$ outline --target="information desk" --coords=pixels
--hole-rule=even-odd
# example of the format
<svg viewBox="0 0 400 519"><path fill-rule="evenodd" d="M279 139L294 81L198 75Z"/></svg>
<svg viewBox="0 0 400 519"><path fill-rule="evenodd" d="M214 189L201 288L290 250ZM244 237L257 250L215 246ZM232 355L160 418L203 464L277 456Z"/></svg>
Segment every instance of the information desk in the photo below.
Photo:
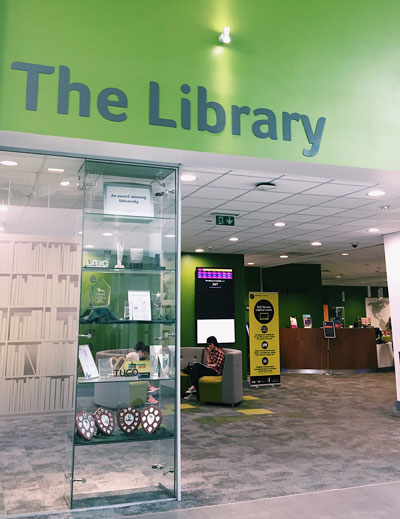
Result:
<svg viewBox="0 0 400 519"><path fill-rule="evenodd" d="M280 328L280 345L281 369L320 370L343 370L347 369L358 370L377 370L377 353L374 328L336 329L336 339L329 339L329 367L327 354L328 340L324 338L323 328L306 329L302 328L292 329Z"/></svg>

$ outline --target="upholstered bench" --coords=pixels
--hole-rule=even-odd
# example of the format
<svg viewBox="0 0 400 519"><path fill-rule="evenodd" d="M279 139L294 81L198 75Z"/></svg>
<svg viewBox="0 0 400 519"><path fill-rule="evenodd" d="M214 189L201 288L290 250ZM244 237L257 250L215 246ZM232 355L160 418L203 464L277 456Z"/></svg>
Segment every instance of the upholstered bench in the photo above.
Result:
<svg viewBox="0 0 400 519"><path fill-rule="evenodd" d="M201 377L199 381L199 397L201 401L211 403L221 403L233 405L240 403L243 396L242 373L242 351L223 347L225 355L225 362L222 376L209 376ZM185 368L189 362L203 362L204 347L181 347L181 370ZM181 389L182 397L191 384L190 376L181 371Z"/></svg>

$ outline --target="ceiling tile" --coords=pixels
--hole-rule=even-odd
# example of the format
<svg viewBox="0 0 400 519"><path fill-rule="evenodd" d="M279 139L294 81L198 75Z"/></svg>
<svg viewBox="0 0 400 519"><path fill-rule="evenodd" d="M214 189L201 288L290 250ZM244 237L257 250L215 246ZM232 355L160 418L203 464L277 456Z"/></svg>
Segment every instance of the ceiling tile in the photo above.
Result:
<svg viewBox="0 0 400 519"><path fill-rule="evenodd" d="M229 173L233 175L245 176L262 177L260 178L265 179L269 180L272 179L276 179L283 176L282 175L281 173L268 172L256 171L238 170L234 169L236 170L231 170Z"/></svg>
<svg viewBox="0 0 400 519"><path fill-rule="evenodd" d="M360 186L345 185L339 184L327 183L311 189L306 194L324 195L329 196L342 196L347 195L361 190Z"/></svg>
<svg viewBox="0 0 400 519"><path fill-rule="evenodd" d="M193 198L204 198L221 199L225 201L225 202L237 197L247 192L246 190L238 189L233 189L204 187L201 188L192 195L190 196Z"/></svg>
<svg viewBox="0 0 400 519"><path fill-rule="evenodd" d="M300 230L320 230L325 229L329 226L325 224L314 223L310 222L312 223L304 223L296 226L295 229Z"/></svg>
<svg viewBox="0 0 400 519"><path fill-rule="evenodd" d="M264 177L258 177L235 175L230 173L220 177L209 184L209 187L230 188L234 187L236 189L243 189L247 191L251 190L256 189L256 184L262 182L269 181L269 179Z"/></svg>
<svg viewBox="0 0 400 519"><path fill-rule="evenodd" d="M321 184L317 182L306 182L290 180L286 180L281 178L281 179L275 181L276 186L275 191L285 193L300 193L307 190L318 187Z"/></svg>
<svg viewBox="0 0 400 519"><path fill-rule="evenodd" d="M311 207L302 211L300 214L310 215L314 215L327 216L338 213L341 211L340 209L330 208L323 206L314 206L316 207Z"/></svg>
<svg viewBox="0 0 400 519"><path fill-rule="evenodd" d="M340 213L340 216L344 217L348 217L353 219L367 217L373 217L377 215L377 211L373 211L365 209L352 209Z"/></svg>
<svg viewBox="0 0 400 519"><path fill-rule="evenodd" d="M187 197L183 200L182 201L182 210L184 213L184 208L188 206L193 208L194 207L211 208L213 208L225 203L225 200L219 200L208 198Z"/></svg>
<svg viewBox="0 0 400 519"><path fill-rule="evenodd" d="M309 206L313 206L328 202L334 197L314 195L308 195L300 194L298 195L294 195L289 198L285 199L285 204L293 204L298 205Z"/></svg>
<svg viewBox="0 0 400 519"><path fill-rule="evenodd" d="M284 221L287 222L295 223L297 222L301 223L305 222L314 221L319 219L318 215L309 215L297 214L294 214L290 215L285 215L284 217Z"/></svg>
<svg viewBox="0 0 400 519"><path fill-rule="evenodd" d="M268 191L268 192L254 190L249 192L238 197L237 200L241 201L262 202L264 206L283 199L287 197L287 194L272 192Z"/></svg>
<svg viewBox="0 0 400 519"><path fill-rule="evenodd" d="M260 208L260 212L274 212L286 214L290 214L294 213L298 211L304 210L307 206L303 205L297 205L291 204L291 205L284 203L274 203L265 207L261 209Z"/></svg>
<svg viewBox="0 0 400 519"><path fill-rule="evenodd" d="M349 198L345 197L347 198L336 198L323 204L323 206L330 207L334 207L346 209L349 208L355 208L363 206L368 206L371 202L371 201L353 198Z"/></svg>
<svg viewBox="0 0 400 519"><path fill-rule="evenodd" d="M198 186L191 185L187 184L187 185L182 184L181 187L181 194L182 198L184 198L192 193L198 189Z"/></svg>
<svg viewBox="0 0 400 519"><path fill-rule="evenodd" d="M222 212L227 211L231 212L240 211L246 211L246 210L250 212L255 211L259 209L265 205L264 203L248 202L235 200L228 203L226 203L218 207L218 212Z"/></svg>

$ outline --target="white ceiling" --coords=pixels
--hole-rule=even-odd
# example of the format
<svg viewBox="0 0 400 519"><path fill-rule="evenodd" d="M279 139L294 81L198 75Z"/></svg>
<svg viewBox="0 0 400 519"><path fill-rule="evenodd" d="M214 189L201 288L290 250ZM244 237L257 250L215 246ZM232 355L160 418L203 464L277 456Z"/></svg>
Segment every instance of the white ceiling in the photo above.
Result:
<svg viewBox="0 0 400 519"><path fill-rule="evenodd" d="M193 182L182 182L182 250L190 253L200 247L207 252L244 254L246 264L253 262L255 266L267 267L290 263L321 263L323 282L327 284L359 285L363 284L386 285L386 276L382 235L400 231L400 188L396 173L392 173L393 183L387 174L384 184L377 174L377 181L363 179L357 170L357 179L352 179L349 173L346 178L333 178L318 177L314 167L315 175L287 175L278 173L204 168L183 168L183 172L192 173L198 178ZM215 213L236 214L235 228L215 225ZM276 185L264 192L256 188L256 183L270 181ZM376 199L367 195L371 188L384 190L387 194ZM276 228L273 224L278 221L286 222L286 227ZM367 231L373 226L381 231L375 235ZM311 241L321 241L322 247L311 246ZM240 241L230 242L229 237L237 237ZM285 254L290 257L284 260L278 256ZM389 209L381 209L385 205L390 205Z"/></svg>
<svg viewBox="0 0 400 519"><path fill-rule="evenodd" d="M182 182L182 251L193 252L197 247L213 253L236 253L245 255L245 264L252 262L257 266L267 267L290 263L321 263L324 284L362 285L386 285L386 278L382 235L400 231L400 180L395 172L380 172L340 167L311 165L299 163L270 162L270 168L265 167L265 162L247 159L250 169L243 169L246 159L227 157L228 168L220 167L224 157L219 156L214 158L218 168L183 165L182 172L191 172L198 178L193 182ZM28 155L18 155L18 169L0 165L0 199L10 188L11 203L45 207L57 201L56 207L63 207L62 200L68 199L67 191L59 185L61 180L71 180L70 200L76 199L74 208L80 207L83 201L77 199L76 176L83 162L79 159ZM215 213L236 214L236 224L234 228L215 225ZM256 183L270 181L277 185L267 191L256 190ZM387 195L373 199L367 194L370 189L380 187ZM15 158L15 152L0 152L1 160ZM49 172L49 167L64 168L65 173ZM284 221L287 226L278 229L272 225L277 221ZM381 231L377 234L368 233L369 227L378 227ZM322 241L322 247L311 247L311 241ZM232 162L236 162L241 169L231 169ZM230 242L229 237L238 237L238 242ZM287 254L289 259L279 259L280 254ZM391 205L387 210L381 208L385 205ZM352 243L358 243L357 248L353 248ZM32 173L36 177L32 184ZM200 154L203 161L206 154ZM341 256L344 251L349 256Z"/></svg>

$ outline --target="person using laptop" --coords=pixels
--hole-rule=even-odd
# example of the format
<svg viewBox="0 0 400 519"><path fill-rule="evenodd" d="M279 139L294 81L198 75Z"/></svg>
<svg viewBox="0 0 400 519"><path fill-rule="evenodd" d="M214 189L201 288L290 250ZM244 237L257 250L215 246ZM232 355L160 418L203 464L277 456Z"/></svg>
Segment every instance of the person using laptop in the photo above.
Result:
<svg viewBox="0 0 400 519"><path fill-rule="evenodd" d="M215 376L222 375L225 359L225 355L223 349L218 344L216 337L211 336L207 338L207 346L205 349L205 364L199 363L198 362L194 363L190 371L191 382L192 384L187 391L188 395L183 398L186 400L194 400L198 399L199 385L198 387L199 379L203 376Z"/></svg>

